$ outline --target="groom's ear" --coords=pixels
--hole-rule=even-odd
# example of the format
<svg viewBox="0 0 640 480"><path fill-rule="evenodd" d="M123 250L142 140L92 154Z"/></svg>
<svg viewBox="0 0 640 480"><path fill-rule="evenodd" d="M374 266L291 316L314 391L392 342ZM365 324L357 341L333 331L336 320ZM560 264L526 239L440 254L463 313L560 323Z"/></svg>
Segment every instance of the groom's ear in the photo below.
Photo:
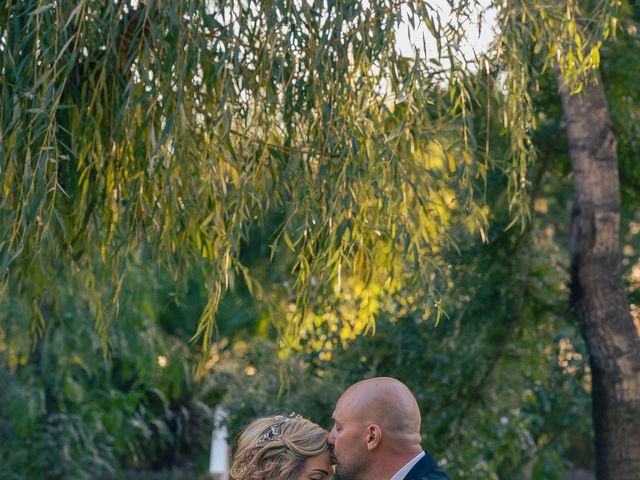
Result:
<svg viewBox="0 0 640 480"><path fill-rule="evenodd" d="M366 434L366 444L369 451L376 449L380 443L382 439L382 432L379 426L375 424L372 424L367 427Z"/></svg>

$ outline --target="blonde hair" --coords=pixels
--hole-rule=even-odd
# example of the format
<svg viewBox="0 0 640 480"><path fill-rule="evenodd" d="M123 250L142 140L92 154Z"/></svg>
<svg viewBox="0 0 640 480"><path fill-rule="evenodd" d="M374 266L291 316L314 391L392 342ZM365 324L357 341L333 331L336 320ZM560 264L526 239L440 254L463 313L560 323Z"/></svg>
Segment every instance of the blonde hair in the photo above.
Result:
<svg viewBox="0 0 640 480"><path fill-rule="evenodd" d="M237 451L230 470L230 477L235 480L295 480L299 475L307 459L318 455L327 450L328 446L326 442L328 432L316 424L307 419L297 416L286 417L278 415L274 417L266 417L255 420L241 433L237 443Z"/></svg>

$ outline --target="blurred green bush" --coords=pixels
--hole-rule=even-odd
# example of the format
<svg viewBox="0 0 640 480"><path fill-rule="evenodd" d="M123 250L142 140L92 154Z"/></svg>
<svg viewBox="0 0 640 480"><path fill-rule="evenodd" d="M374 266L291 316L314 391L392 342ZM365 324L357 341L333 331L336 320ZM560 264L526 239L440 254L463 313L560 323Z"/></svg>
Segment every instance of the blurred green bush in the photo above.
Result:
<svg viewBox="0 0 640 480"><path fill-rule="evenodd" d="M42 315L41 331L25 336L30 320L25 313L20 295L6 294L0 310L0 472L1 479L77 479L118 478L125 469L158 469L185 464L192 466L199 454L206 455L211 425L211 407L199 399L200 384L193 376L193 357L185 340L160 328L157 316L167 302L162 281L139 261L130 266L134 272L122 295L119 312L110 317L107 349L104 344L105 336L94 327L95 313L81 285L62 270L47 292L41 292L39 309Z"/></svg>

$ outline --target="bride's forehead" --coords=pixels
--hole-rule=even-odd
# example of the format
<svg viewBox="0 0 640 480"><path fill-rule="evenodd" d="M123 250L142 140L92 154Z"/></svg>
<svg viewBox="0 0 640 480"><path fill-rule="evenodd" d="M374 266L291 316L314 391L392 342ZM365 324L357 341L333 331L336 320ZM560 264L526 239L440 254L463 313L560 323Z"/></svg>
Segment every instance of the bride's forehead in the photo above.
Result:
<svg viewBox="0 0 640 480"><path fill-rule="evenodd" d="M305 471L310 472L314 470L321 470L328 473L332 464L330 455L329 450L326 450L321 453L315 456L308 458L305 463Z"/></svg>

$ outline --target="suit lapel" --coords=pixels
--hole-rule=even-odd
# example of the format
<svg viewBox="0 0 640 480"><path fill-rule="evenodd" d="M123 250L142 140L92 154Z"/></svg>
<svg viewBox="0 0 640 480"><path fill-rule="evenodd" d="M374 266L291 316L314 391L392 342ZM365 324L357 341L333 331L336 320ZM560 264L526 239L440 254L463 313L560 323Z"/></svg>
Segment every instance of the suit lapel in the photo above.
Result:
<svg viewBox="0 0 640 480"><path fill-rule="evenodd" d="M431 455L427 452L425 452L425 456L423 456L413 468L408 473L404 480L420 480L424 478L428 474L432 471L437 468L437 464Z"/></svg>

